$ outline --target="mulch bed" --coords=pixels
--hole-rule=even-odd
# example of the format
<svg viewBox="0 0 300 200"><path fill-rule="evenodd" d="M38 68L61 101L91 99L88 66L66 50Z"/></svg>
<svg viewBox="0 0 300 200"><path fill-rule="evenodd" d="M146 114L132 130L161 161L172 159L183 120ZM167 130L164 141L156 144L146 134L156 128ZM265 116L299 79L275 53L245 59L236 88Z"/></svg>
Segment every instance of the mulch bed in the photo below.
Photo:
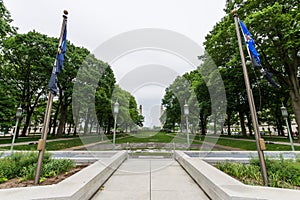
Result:
<svg viewBox="0 0 300 200"><path fill-rule="evenodd" d="M76 173L88 165L80 165L82 166L77 166L69 171L58 175L54 177L48 178L38 185L50 185L60 183L58 182L62 181ZM0 184L0 189L10 188L25 187L34 186L34 181L32 180L28 180L20 182L19 179L20 178L14 178Z"/></svg>

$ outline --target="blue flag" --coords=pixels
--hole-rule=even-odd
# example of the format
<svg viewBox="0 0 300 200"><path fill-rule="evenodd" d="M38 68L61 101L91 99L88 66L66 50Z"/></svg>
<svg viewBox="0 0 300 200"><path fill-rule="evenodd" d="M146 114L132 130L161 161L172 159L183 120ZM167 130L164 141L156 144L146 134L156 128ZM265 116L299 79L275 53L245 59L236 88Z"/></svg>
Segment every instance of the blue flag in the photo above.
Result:
<svg viewBox="0 0 300 200"><path fill-rule="evenodd" d="M259 68L262 74L269 83L274 87L278 87L278 86L273 78L273 75L267 71L267 70L262 67L258 52L256 51L255 47L255 43L253 39L251 34L245 25L240 19L239 22L244 36L245 42L249 50L252 63L252 66L257 67Z"/></svg>
<svg viewBox="0 0 300 200"><path fill-rule="evenodd" d="M253 66L261 66L261 64L260 60L259 55L255 48L255 44L253 38L250 36L252 36L247 28L244 23L240 20L239 21L240 25L242 29L242 33L243 31L245 41L248 46L248 48L251 54L251 58Z"/></svg>
<svg viewBox="0 0 300 200"><path fill-rule="evenodd" d="M66 40L67 33L66 24L64 30L64 31L62 39L62 41L61 45L60 50L56 58L56 67L57 69L56 74L59 74L61 71L63 67L65 52L66 54L66 50L67 38Z"/></svg>
<svg viewBox="0 0 300 200"><path fill-rule="evenodd" d="M55 95L57 94L57 74L59 74L62 70L63 69L64 57L66 52L67 36L67 28L66 23L64 29L64 30L62 38L62 42L59 48L59 49L58 53L56 57L55 64L54 64L51 76L48 86L51 93Z"/></svg>

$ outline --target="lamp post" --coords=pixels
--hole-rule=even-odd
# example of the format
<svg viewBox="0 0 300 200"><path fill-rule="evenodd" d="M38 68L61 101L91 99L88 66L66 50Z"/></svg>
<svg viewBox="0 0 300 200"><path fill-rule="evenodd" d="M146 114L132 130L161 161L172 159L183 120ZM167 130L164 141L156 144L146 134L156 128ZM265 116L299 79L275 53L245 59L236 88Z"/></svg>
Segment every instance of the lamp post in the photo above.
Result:
<svg viewBox="0 0 300 200"><path fill-rule="evenodd" d="M11 146L11 155L13 152L13 147L15 140L16 135L17 133L17 129L19 121L20 117L21 119L22 112L22 108L20 107L17 108L16 117L16 126L14 132L13 138Z"/></svg>
<svg viewBox="0 0 300 200"><path fill-rule="evenodd" d="M185 100L184 109L184 114L186 118L186 126L187 138L187 142L188 148L190 146L189 137L189 127L188 129L189 125L188 121L189 109L188 105Z"/></svg>
<svg viewBox="0 0 300 200"><path fill-rule="evenodd" d="M113 110L114 116L114 125L113 140L113 145L115 149L115 144L116 130L117 116L119 112L119 104L117 99L116 102L115 101Z"/></svg>
<svg viewBox="0 0 300 200"><path fill-rule="evenodd" d="M287 128L288 130L288 134L291 145L292 150L293 152L295 151L292 138L291 133L288 122L288 112L286 107L282 104L281 110L283 118L285 119Z"/></svg>

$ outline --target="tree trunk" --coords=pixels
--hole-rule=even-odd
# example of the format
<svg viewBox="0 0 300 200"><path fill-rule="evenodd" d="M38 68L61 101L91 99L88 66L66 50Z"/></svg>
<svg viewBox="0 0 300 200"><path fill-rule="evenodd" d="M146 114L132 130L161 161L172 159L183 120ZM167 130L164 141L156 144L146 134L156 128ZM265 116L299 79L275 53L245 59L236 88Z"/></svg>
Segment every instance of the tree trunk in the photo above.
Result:
<svg viewBox="0 0 300 200"><path fill-rule="evenodd" d="M228 119L227 117L227 129L228 129L227 133L230 137L231 133L231 123L230 125L231 117L231 112L228 112L227 115Z"/></svg>
<svg viewBox="0 0 300 200"><path fill-rule="evenodd" d="M70 122L68 129L67 133L68 131L68 136L71 132L71 128L72 126Z"/></svg>
<svg viewBox="0 0 300 200"><path fill-rule="evenodd" d="M32 113L31 109L28 109L26 113L25 123L21 134L20 136L23 137L27 136L26 135L27 130L30 124L30 120L33 112Z"/></svg>
<svg viewBox="0 0 300 200"><path fill-rule="evenodd" d="M299 134L300 132L300 101L299 88L299 84L297 84L298 86L298 88L295 88L296 86L293 88L295 89L290 91L291 100L295 116L295 118L296 122L298 126L297 130ZM296 141L296 142L300 142L300 135L297 140Z"/></svg>
<svg viewBox="0 0 300 200"><path fill-rule="evenodd" d="M99 122L97 125L97 129L95 130L97 130L96 134L100 136L100 129Z"/></svg>
<svg viewBox="0 0 300 200"><path fill-rule="evenodd" d="M250 115L250 114L249 112L246 116L248 123L247 124L249 132L249 136L250 136L254 135L252 133L252 119Z"/></svg>
<svg viewBox="0 0 300 200"><path fill-rule="evenodd" d="M57 122L58 115L60 107L60 105L58 105L57 109L56 109L52 123L49 125L49 132L51 130L51 126L53 126L52 135L53 136L55 136L56 132Z"/></svg>
<svg viewBox="0 0 300 200"><path fill-rule="evenodd" d="M283 127L282 120L278 119L277 121L276 119L276 124L278 135L279 136L284 136L284 131Z"/></svg>
<svg viewBox="0 0 300 200"><path fill-rule="evenodd" d="M57 137L61 137L62 136L64 132L64 128L67 116L67 106L63 105L61 105L60 113L60 117L59 122L57 133Z"/></svg>
<svg viewBox="0 0 300 200"><path fill-rule="evenodd" d="M26 136L26 133L29 126L30 126L30 122L33 112L39 101L40 95L41 97L42 91L40 94L39 92L32 103L31 103L30 99L27 99L26 97L25 101L27 104L25 105L26 113L26 118L23 130L22 131L21 137L22 136Z"/></svg>
<svg viewBox="0 0 300 200"><path fill-rule="evenodd" d="M110 134L111 126L111 118L109 116L108 120L107 129L107 134Z"/></svg>
<svg viewBox="0 0 300 200"><path fill-rule="evenodd" d="M90 128L89 133L92 134L93 122L93 120L90 125Z"/></svg>
<svg viewBox="0 0 300 200"><path fill-rule="evenodd" d="M279 120L275 120L277 121L274 123L276 123L277 135L280 136L280 131Z"/></svg>
<svg viewBox="0 0 300 200"><path fill-rule="evenodd" d="M77 134L77 125L75 123L73 135L74 136L78 135Z"/></svg>
<svg viewBox="0 0 300 200"><path fill-rule="evenodd" d="M214 133L216 136L217 132L217 117L215 113L214 118Z"/></svg>
<svg viewBox="0 0 300 200"><path fill-rule="evenodd" d="M204 119L204 115L200 113L200 123L201 131L201 135L206 135L206 129L205 131L206 127L205 124L206 124Z"/></svg>
<svg viewBox="0 0 300 200"><path fill-rule="evenodd" d="M246 135L245 120L245 118L244 113L240 112L239 111L239 115L241 126L242 135L245 137Z"/></svg>
<svg viewBox="0 0 300 200"><path fill-rule="evenodd" d="M84 127L84 135L86 135L87 134L90 117L89 115L89 111L88 109L85 122Z"/></svg>
<svg viewBox="0 0 300 200"><path fill-rule="evenodd" d="M172 123L173 132L175 132L175 122Z"/></svg>

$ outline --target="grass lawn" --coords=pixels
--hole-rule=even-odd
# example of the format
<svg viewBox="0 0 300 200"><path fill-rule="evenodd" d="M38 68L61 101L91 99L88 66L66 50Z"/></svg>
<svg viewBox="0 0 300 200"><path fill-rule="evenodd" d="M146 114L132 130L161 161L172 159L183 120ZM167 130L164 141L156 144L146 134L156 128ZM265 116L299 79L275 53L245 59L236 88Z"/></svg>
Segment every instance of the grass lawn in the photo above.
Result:
<svg viewBox="0 0 300 200"><path fill-rule="evenodd" d="M150 142L161 143L168 143L173 142L175 135L171 134L168 134L160 132L139 132L135 134L132 134L130 137L116 140L116 143L120 144L121 143L128 143L126 142L133 143L146 143ZM179 139L175 141L179 142L182 141L181 137Z"/></svg>
<svg viewBox="0 0 300 200"><path fill-rule="evenodd" d="M186 133L171 133L143 131L133 134L116 134L116 144L137 143L167 143L186 144ZM190 134L191 144L202 144L203 141L212 143L216 143L216 144L235 148L239 148L243 150L256 150L256 143L251 141L231 140L229 137L223 138L223 136L219 138L213 137L207 137L197 134L196 136ZM79 137L72 137L68 140L57 141L49 142L52 138L47 139L47 150L60 150L68 148L102 141L101 140L101 137L94 135L93 136ZM288 145L270 144L266 144L267 151L291 151L291 147ZM14 150L36 150L37 146L36 143L32 145L24 145L14 146ZM39 138L20 138L21 141L33 141L37 142ZM112 141L113 134L106 137L108 143ZM10 149L10 147L0 147L0 150L6 150ZM300 151L300 147L295 145L295 150Z"/></svg>
<svg viewBox="0 0 300 200"><path fill-rule="evenodd" d="M49 151L58 150L60 150L77 146L81 146L87 144L99 142L101 141L101 137L93 135L94 136L78 137L79 136L72 138L72 137L68 140L55 141L51 142L47 139L46 149ZM33 144L31 145L18 145L14 146L14 150L36 150L37 148L37 144ZM9 147L0 147L0 150L8 150L10 149L10 145ZM117 138L126 136L126 134L119 134L115 137ZM107 135L107 139L111 140L112 136L113 135L109 135L108 137ZM31 140L36 142L39 140L37 139L35 140Z"/></svg>
<svg viewBox="0 0 300 200"><path fill-rule="evenodd" d="M15 138L15 143L22 142L27 142L36 141L40 138L40 134L39 136L37 135L36 134L33 138L33 136L25 137L20 137L16 139ZM0 144L10 144L12 141L11 137L1 137L0 142ZM49 139L51 138L50 136Z"/></svg>
<svg viewBox="0 0 300 200"><path fill-rule="evenodd" d="M228 140L220 138L217 143L218 144L226 146L234 147L243 149L244 150L256 150L256 142L242 141L232 140ZM267 151L291 151L291 147L287 145L271 144L266 144L266 147ZM295 150L300 151L300 147L299 146L295 146Z"/></svg>
<svg viewBox="0 0 300 200"><path fill-rule="evenodd" d="M227 138L225 139L221 137L220 138L212 137L207 137L200 135L196 135L194 139L193 144L198 144L196 143L200 141L200 142L205 140L206 142L215 143L219 145L221 145L235 148L239 148L243 150L253 150L253 151L257 150L256 147L256 143L254 138L253 141L254 142L248 141L230 140L230 138ZM271 144L266 144L267 151L291 151L291 147L289 145ZM300 147L298 146L294 146L296 151L300 151Z"/></svg>
<svg viewBox="0 0 300 200"><path fill-rule="evenodd" d="M261 137L266 141L281 142L290 142L289 138L288 137L278 136L270 136L266 135ZM225 135L224 135L219 136L223 138L227 138L244 139L255 140L255 136L247 136L245 137L241 135L229 135L231 136Z"/></svg>

